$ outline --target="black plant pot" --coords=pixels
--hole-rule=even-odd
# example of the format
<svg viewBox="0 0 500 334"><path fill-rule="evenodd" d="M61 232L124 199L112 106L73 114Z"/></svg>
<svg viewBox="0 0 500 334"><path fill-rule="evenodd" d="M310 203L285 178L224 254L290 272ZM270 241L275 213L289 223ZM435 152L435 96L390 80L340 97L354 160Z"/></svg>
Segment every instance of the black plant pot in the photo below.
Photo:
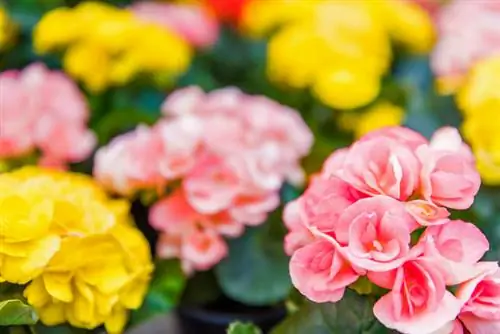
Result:
<svg viewBox="0 0 500 334"><path fill-rule="evenodd" d="M268 307L252 307L237 303L225 298L212 304L202 307L181 307L178 312L182 334L225 334L229 324L235 321L250 322L256 325L262 330L264 334L269 333L271 329L286 317L286 311L283 305L272 306Z"/></svg>

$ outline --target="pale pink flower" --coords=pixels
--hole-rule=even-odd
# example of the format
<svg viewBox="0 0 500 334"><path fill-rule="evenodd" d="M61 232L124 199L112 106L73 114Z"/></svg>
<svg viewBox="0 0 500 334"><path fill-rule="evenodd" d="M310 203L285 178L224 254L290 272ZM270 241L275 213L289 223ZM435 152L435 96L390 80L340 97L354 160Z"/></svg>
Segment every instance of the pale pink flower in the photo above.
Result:
<svg viewBox="0 0 500 334"><path fill-rule="evenodd" d="M486 237L475 225L459 220L454 220L444 225L436 226L432 226L426 229L418 244L425 244L425 255L429 256L434 258L445 274L446 285L455 285L469 279L475 275L474 266L482 257L489 248L489 243Z"/></svg>
<svg viewBox="0 0 500 334"><path fill-rule="evenodd" d="M197 161L202 128L197 119L190 117L160 121L153 128L141 125L134 130L114 138L108 145L100 148L95 155L94 174L95 178L109 189L123 195L131 195L137 191L146 189L161 190L168 182L182 177L194 167Z"/></svg>
<svg viewBox="0 0 500 334"><path fill-rule="evenodd" d="M190 114L194 114L199 106L201 106L202 102L205 97L205 94L202 89L196 86L192 86L177 90L168 95L168 96L163 102L161 106L161 111L164 116L180 116Z"/></svg>
<svg viewBox="0 0 500 334"><path fill-rule="evenodd" d="M319 239L318 240L295 251L292 256L290 263L290 273L293 284L301 293L309 299L317 303L330 302L335 302L339 300L343 297L346 287L357 280L359 275L342 255L338 248L328 241Z"/></svg>
<svg viewBox="0 0 500 334"><path fill-rule="evenodd" d="M33 135L38 147L43 153L43 159L48 160L64 162L77 162L86 159L91 153L97 142L94 133L88 130L85 124L75 124L69 127L67 122L59 116L53 116L51 117L45 117L38 121L38 125Z"/></svg>
<svg viewBox="0 0 500 334"><path fill-rule="evenodd" d="M459 315L459 319L471 334L487 334L500 333L500 271L496 262L481 262L476 265L481 271L477 276L466 282L460 285L456 293L457 298L461 301L463 306Z"/></svg>
<svg viewBox="0 0 500 334"><path fill-rule="evenodd" d="M391 272L372 274L369 278L377 284L392 291L378 299L374 307L374 313L378 320L385 326L405 334L429 334L441 329L456 318L460 310L461 305L458 299L446 290L445 280L442 273L436 265L433 259L423 257L411 260Z"/></svg>
<svg viewBox="0 0 500 334"><path fill-rule="evenodd" d="M267 191L276 191L287 178L293 181L300 181L302 172L299 166L300 159L308 154L313 140L312 134L296 111L275 102L265 97L247 95L236 88L227 88L218 90L205 94L196 87L189 87L177 91L170 95L162 105L162 112L168 116L182 117L189 114L194 117L198 117L204 126L203 135L203 141L206 150L210 153L224 158L238 174L242 178Z"/></svg>
<svg viewBox="0 0 500 334"><path fill-rule="evenodd" d="M408 147L413 150L424 144L428 144L427 139L417 132L411 129L405 127L397 126L391 126L372 131L362 137L357 141L363 141L372 139L376 137L380 137L389 138L394 140Z"/></svg>
<svg viewBox="0 0 500 334"><path fill-rule="evenodd" d="M158 24L176 33L192 45L196 47L204 48L213 46L217 41L219 33L219 28L216 19L210 15L203 7L192 4L164 4L148 2L138 2L130 7L130 10L139 18L146 22Z"/></svg>
<svg viewBox="0 0 500 334"><path fill-rule="evenodd" d="M353 144L350 148L346 156L341 169L337 171L333 174L348 183L358 190L368 195L386 195L399 200L405 200L413 194L418 186L418 178L420 169L420 165L414 153L409 146L392 139L381 136L376 136L372 138L359 141Z"/></svg>
<svg viewBox="0 0 500 334"><path fill-rule="evenodd" d="M431 58L432 69L438 78L446 80L451 84L451 90L458 86L471 67L480 60L500 53L500 7L496 1L486 0L454 0L442 9L437 17L437 24L439 37Z"/></svg>
<svg viewBox="0 0 500 334"><path fill-rule="evenodd" d="M433 149L440 150L448 150L460 153L464 158L474 164L475 159L471 149L463 140L459 132L456 128L448 126L440 128L436 130L431 138L430 145Z"/></svg>
<svg viewBox="0 0 500 334"><path fill-rule="evenodd" d="M115 138L106 146L100 148L96 153L93 173L94 177L108 189L117 193L124 195L130 195L140 189L159 189L165 185L166 181L160 171L158 162L163 160L164 147L161 138L151 128L141 125L131 132L119 136Z"/></svg>
<svg viewBox="0 0 500 334"><path fill-rule="evenodd" d="M188 173L196 164L198 160L198 153L200 149L203 125L198 118L187 116L185 117L163 120L155 124L154 129L155 134L160 138L163 148L161 159L157 161L153 161L152 165L158 164L159 171L163 177L169 180L180 178Z"/></svg>
<svg viewBox="0 0 500 334"><path fill-rule="evenodd" d="M284 247L286 254L290 256L297 250L313 242L315 238L313 234L309 230L307 226L303 220L301 216L299 201L295 200L288 203L285 207L283 211L283 221L288 230L288 232L285 237L284 243Z"/></svg>
<svg viewBox="0 0 500 334"><path fill-rule="evenodd" d="M415 200L404 203L407 210L420 225L425 226L429 226L440 225L448 223L450 214L446 208L440 207L430 202L423 200Z"/></svg>
<svg viewBox="0 0 500 334"><path fill-rule="evenodd" d="M462 142L458 133L449 128L445 128L438 131L432 139L430 145L423 145L418 148L416 153L422 165L420 176L420 190L423 197L427 200L435 204L444 206L455 209L466 209L471 206L478 191L481 183L480 176L476 168L470 151Z"/></svg>
<svg viewBox="0 0 500 334"><path fill-rule="evenodd" d="M408 258L410 251L411 232L419 226L414 219L407 213L403 204L395 199L385 196L377 196L369 198L361 199L345 209L340 216L335 229L335 239L346 248L346 255L349 261L357 267L372 271L387 271L401 266Z"/></svg>
<svg viewBox="0 0 500 334"><path fill-rule="evenodd" d="M67 164L82 161L90 155L96 143L95 135L88 129L86 124L89 116L89 111L83 95L78 89L77 85L62 72L49 70L42 63L36 63L26 67L23 71L13 70L0 73L0 158L5 159L22 157L38 149L41 154L41 162L45 165L55 165L63 167Z"/></svg>

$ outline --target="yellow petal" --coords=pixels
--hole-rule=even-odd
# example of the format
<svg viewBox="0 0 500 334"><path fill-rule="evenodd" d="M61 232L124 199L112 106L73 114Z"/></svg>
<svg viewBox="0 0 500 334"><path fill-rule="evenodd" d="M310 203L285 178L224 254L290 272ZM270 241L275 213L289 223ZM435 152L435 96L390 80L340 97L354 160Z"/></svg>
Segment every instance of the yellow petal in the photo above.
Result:
<svg viewBox="0 0 500 334"><path fill-rule="evenodd" d="M48 326L55 326L63 323L66 321L65 312L65 305L62 303L52 303L40 309L37 309L37 312L40 318L41 322Z"/></svg>
<svg viewBox="0 0 500 334"><path fill-rule="evenodd" d="M122 263L118 263L114 265L109 264L104 267L98 266L100 267L95 266L95 267L86 269L84 272L85 281L92 285L102 293L107 294L116 293L120 289L130 280L130 276L124 267Z"/></svg>
<svg viewBox="0 0 500 334"><path fill-rule="evenodd" d="M73 301L68 307L68 311L71 315L70 319L74 319L72 324L79 327L82 326L86 328L91 328L95 327L99 325L99 320L95 311L95 307L93 295L92 293L92 299L86 298L91 294L89 286L82 289L84 287L77 282L77 292L75 292ZM83 290L87 290L85 291L86 297L79 293Z"/></svg>
<svg viewBox="0 0 500 334"><path fill-rule="evenodd" d="M25 241L40 237L47 233L51 225L53 213L53 207L51 202L47 200L36 203L29 202L23 198L18 196L9 196L0 199L0 236L2 236L8 241Z"/></svg>
<svg viewBox="0 0 500 334"><path fill-rule="evenodd" d="M106 320L105 325L106 331L110 334L118 334L123 332L123 329L127 321L128 317L128 313L125 309L121 308L117 308L119 309L114 310L113 314Z"/></svg>
<svg viewBox="0 0 500 334"><path fill-rule="evenodd" d="M24 295L27 299L29 304L38 309L41 308L51 301L51 297L46 290L42 277L39 277L34 280L26 287L24 291Z"/></svg>
<svg viewBox="0 0 500 334"><path fill-rule="evenodd" d="M147 279L135 280L128 284L126 288L122 292L120 295L120 301L122 305L129 309L136 309L141 306L148 289L149 277Z"/></svg>
<svg viewBox="0 0 500 334"><path fill-rule="evenodd" d="M49 235L42 239L36 241L36 247L34 247L32 252L25 257L4 256L2 265L0 268L0 275L7 281L13 283L24 284L26 283L38 275L48 263L54 254L59 250L60 244L60 238L55 235Z"/></svg>
<svg viewBox="0 0 500 334"><path fill-rule="evenodd" d="M63 274L53 273L45 273L43 276L43 280L47 291L52 297L60 301L68 303L73 300L73 294L72 289L71 278L68 274L62 273Z"/></svg>
<svg viewBox="0 0 500 334"><path fill-rule="evenodd" d="M108 317L112 311L113 307L116 305L119 299L117 294L106 295L99 292L95 292L94 297L95 295L95 302L98 314L103 317Z"/></svg>

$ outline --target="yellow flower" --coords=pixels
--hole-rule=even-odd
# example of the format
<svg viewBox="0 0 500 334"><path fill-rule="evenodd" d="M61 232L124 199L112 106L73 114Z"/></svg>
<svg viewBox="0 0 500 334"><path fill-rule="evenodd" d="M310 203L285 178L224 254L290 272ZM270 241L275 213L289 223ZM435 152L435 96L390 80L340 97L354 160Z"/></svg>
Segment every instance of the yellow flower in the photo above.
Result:
<svg viewBox="0 0 500 334"><path fill-rule="evenodd" d="M70 43L79 38L83 31L78 28L79 23L71 10L63 7L55 9L44 15L34 28L33 34L34 48L36 52L41 54L64 48Z"/></svg>
<svg viewBox="0 0 500 334"><path fill-rule="evenodd" d="M385 28L362 2L340 2L320 1L300 2L304 7L307 2L309 10L289 11L301 13L302 15L285 15L288 21L269 41L267 73L271 80L295 88L305 88L310 87L322 102L334 108L347 109L359 107L370 103L378 94L380 87L380 80L390 65L391 55L390 41ZM290 8L294 7L284 0L275 3L286 3ZM263 1L261 6L269 2Z"/></svg>
<svg viewBox="0 0 500 334"><path fill-rule="evenodd" d="M498 109L492 110L484 110L480 117L467 117L464 122L462 128L464 136L471 146L476 159L476 165L484 183L490 185L496 185L500 184L500 135L497 124L494 120L497 113Z"/></svg>
<svg viewBox="0 0 500 334"><path fill-rule="evenodd" d="M380 78L372 74L368 73L361 68L350 67L342 68L329 70L319 76L313 87L315 95L324 103L329 106L340 109L351 109L363 106L369 103L375 99L379 93L380 89Z"/></svg>
<svg viewBox="0 0 500 334"><path fill-rule="evenodd" d="M261 37L269 33L281 25L294 22L314 15L314 7L316 0L279 0L277 1L249 1L244 8L240 24L243 31L250 36Z"/></svg>
<svg viewBox="0 0 500 334"><path fill-rule="evenodd" d="M432 20L426 11L417 5L409 1L393 0L380 0L376 1L368 0L364 0L378 16L380 21L384 24L392 39L410 51L417 54L429 52L432 48L436 38L436 34Z"/></svg>
<svg viewBox="0 0 500 334"><path fill-rule="evenodd" d="M108 53L101 47L97 45L81 43L72 46L68 49L63 59L63 64L65 71L73 77L83 82L86 87L91 91L95 93L100 92L107 88L111 84L110 73L110 69L112 62Z"/></svg>
<svg viewBox="0 0 500 334"><path fill-rule="evenodd" d="M11 21L7 14L7 13L4 8L0 7L0 50L4 49L11 41L14 36L16 32L16 28L15 24Z"/></svg>
<svg viewBox="0 0 500 334"><path fill-rule="evenodd" d="M457 95L457 101L462 111L467 115L476 115L484 110L491 110L500 108L500 90L497 88L500 87L500 56L495 56L478 62L472 69L465 80L464 84L459 91Z"/></svg>
<svg viewBox="0 0 500 334"><path fill-rule="evenodd" d="M321 37L311 32L308 26L303 24L297 24L288 27L282 30L271 39L268 46L268 56L267 73L271 80L280 83L284 83L291 87L298 88L304 88L309 86L315 81L317 74L321 69L321 65L327 61L327 51L325 43L322 43Z"/></svg>
<svg viewBox="0 0 500 334"><path fill-rule="evenodd" d="M497 124L495 120L500 109L500 93L497 88L500 84L500 57L496 56L482 60L476 64L474 66L466 77L463 85L459 90L457 96L457 101L460 108L464 114L463 133L470 145L476 158L477 167L485 184L496 185L500 184L500 135Z"/></svg>
<svg viewBox="0 0 500 334"><path fill-rule="evenodd" d="M180 37L163 26L142 22L129 10L98 2L84 2L73 8L59 8L46 14L35 29L34 38L35 49L39 52L47 52L56 49L61 49L65 52L63 62L66 72L84 83L87 88L93 92L100 92L111 86L125 84L141 75L166 77L172 79L177 77L188 69L192 56L191 47Z"/></svg>
<svg viewBox="0 0 500 334"><path fill-rule="evenodd" d="M104 324L108 333L121 333L128 317L129 309L137 309L141 304L145 294L153 267L151 261L148 244L138 230L129 225L123 224L118 224L108 233L101 235L93 235L81 238L75 237L66 238L63 242L60 250L52 259L47 266L42 275L35 279L25 290L25 295L29 303L35 307L43 323L50 326L56 325L67 322L76 327L92 329Z"/></svg>
<svg viewBox="0 0 500 334"><path fill-rule="evenodd" d="M380 102L369 108L361 113L355 124L354 133L357 139L370 132L384 127L401 125L404 119L404 111L401 107L385 102Z"/></svg>
<svg viewBox="0 0 500 334"><path fill-rule="evenodd" d="M140 232L135 228L129 215L129 202L122 200L112 200L89 176L41 169L37 167L26 167L0 176L0 277L10 282L24 284L30 282L24 293L29 303L35 307L42 321L48 326L68 322L75 327L94 328L104 324L109 333L120 333L126 321L129 310L138 308L143 300L153 267L148 243Z"/></svg>

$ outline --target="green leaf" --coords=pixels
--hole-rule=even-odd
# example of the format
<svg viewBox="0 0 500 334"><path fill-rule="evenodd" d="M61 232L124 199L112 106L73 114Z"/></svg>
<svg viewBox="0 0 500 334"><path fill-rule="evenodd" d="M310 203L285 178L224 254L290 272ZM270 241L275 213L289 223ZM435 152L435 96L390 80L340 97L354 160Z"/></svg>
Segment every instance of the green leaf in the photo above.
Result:
<svg viewBox="0 0 500 334"><path fill-rule="evenodd" d="M185 285L186 279L180 267L179 261L173 260L161 260L156 263L154 277L152 281L148 292L141 308L133 312L131 318L131 324L135 325L157 315L165 314L175 308L179 300Z"/></svg>
<svg viewBox="0 0 500 334"><path fill-rule="evenodd" d="M30 325L34 324L38 321L38 317L34 309L30 306L19 299L8 299L0 302L0 326L23 325Z"/></svg>
<svg viewBox="0 0 500 334"><path fill-rule="evenodd" d="M290 184L286 183L282 186L280 192L282 203L287 203L299 197L302 191L296 187Z"/></svg>
<svg viewBox="0 0 500 334"><path fill-rule="evenodd" d="M192 277L188 281L181 300L182 305L204 305L214 301L222 294L216 278L213 271L205 271L203 272L198 272Z"/></svg>
<svg viewBox="0 0 500 334"><path fill-rule="evenodd" d="M250 323L247 323L235 322L231 324L227 330L227 334L262 334L262 331L256 326Z"/></svg>
<svg viewBox="0 0 500 334"><path fill-rule="evenodd" d="M390 333L390 331L377 321L373 314L373 300L367 296L361 296L347 288L345 295L339 302L320 304L321 313L326 324L332 333L369 334L375 334Z"/></svg>
<svg viewBox="0 0 500 334"><path fill-rule="evenodd" d="M262 226L248 229L242 237L228 241L229 247L229 256L218 265L215 270L219 283L225 294L237 301L251 305L266 305L284 300L289 292L291 285L288 270L288 259L283 250L283 225L279 217L275 217Z"/></svg>
<svg viewBox="0 0 500 334"><path fill-rule="evenodd" d="M139 110L123 110L114 110L106 114L101 118L99 119L94 128L100 144L107 144L114 136L136 127L139 124L145 124L149 125L154 123L157 118L155 115Z"/></svg>
<svg viewBox="0 0 500 334"><path fill-rule="evenodd" d="M341 332L331 332L324 321L319 304L316 304L308 302L301 307L300 310L288 317L280 324L271 331L271 334L332 334L343 333ZM346 331L345 334L350 333Z"/></svg>
<svg viewBox="0 0 500 334"><path fill-rule="evenodd" d="M40 322L31 328L32 334L85 334L92 333L92 331L85 329L72 327L68 325L50 326L46 326L42 324Z"/></svg>

